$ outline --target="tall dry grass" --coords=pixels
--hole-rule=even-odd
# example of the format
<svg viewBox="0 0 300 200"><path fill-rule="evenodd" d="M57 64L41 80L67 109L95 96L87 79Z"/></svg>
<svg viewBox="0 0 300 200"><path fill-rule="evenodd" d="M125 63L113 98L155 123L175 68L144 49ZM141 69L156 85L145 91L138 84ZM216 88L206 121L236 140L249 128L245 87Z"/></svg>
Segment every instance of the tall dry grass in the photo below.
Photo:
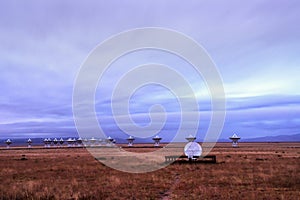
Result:
<svg viewBox="0 0 300 200"><path fill-rule="evenodd" d="M227 144L218 144L211 153L217 155L217 164L174 164L157 171L143 174L130 174L111 169L98 162L85 149L52 149L30 150L0 150L0 199L297 199L300 195L300 148L300 144L271 144L241 144L241 148L233 149ZM26 155L27 160L21 160L23 154Z"/></svg>

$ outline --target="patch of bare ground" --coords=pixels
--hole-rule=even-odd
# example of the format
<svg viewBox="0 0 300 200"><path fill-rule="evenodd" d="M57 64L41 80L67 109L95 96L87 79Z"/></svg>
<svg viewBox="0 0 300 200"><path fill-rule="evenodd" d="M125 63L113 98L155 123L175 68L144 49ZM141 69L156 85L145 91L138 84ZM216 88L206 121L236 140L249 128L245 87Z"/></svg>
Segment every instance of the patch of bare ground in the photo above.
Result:
<svg viewBox="0 0 300 200"><path fill-rule="evenodd" d="M169 200L171 195L172 195L173 192L176 188L180 181L179 173L178 175L177 173L174 177L174 179L171 186L166 192L162 193L162 199L165 200Z"/></svg>
<svg viewBox="0 0 300 200"><path fill-rule="evenodd" d="M139 174L124 173L107 167L97 161L84 149L66 149L0 150L0 199L128 199L297 199L300 195L300 143L241 143L239 148L232 148L229 143L218 143L210 154L217 155L217 164L174 164L154 172ZM149 151L141 148L133 150L144 152Z"/></svg>

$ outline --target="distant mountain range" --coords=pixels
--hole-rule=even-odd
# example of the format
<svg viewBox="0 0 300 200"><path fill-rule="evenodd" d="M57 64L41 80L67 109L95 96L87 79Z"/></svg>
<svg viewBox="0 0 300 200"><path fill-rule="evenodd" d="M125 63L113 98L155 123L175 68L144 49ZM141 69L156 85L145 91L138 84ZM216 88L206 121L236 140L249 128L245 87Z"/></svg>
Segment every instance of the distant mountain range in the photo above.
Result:
<svg viewBox="0 0 300 200"><path fill-rule="evenodd" d="M300 134L296 134L292 135L283 135L273 136L269 136L253 138L244 138L246 139L241 138L241 141L244 142L300 142Z"/></svg>

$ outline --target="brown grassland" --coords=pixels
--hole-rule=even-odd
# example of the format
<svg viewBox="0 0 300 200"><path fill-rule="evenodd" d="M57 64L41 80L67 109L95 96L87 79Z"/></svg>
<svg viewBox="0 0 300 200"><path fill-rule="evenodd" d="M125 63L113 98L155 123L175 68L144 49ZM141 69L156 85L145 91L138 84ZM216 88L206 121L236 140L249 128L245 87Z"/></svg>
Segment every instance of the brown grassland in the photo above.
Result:
<svg viewBox="0 0 300 200"><path fill-rule="evenodd" d="M240 148L232 148L230 143L218 143L210 154L217 155L217 164L204 163L198 164L173 164L154 172L139 174L132 174L119 171L107 167L96 160L84 148L38 149L0 149L0 199L300 199L300 143L240 143ZM136 151L146 151L141 148L137 148ZM24 154L26 159L21 159Z"/></svg>

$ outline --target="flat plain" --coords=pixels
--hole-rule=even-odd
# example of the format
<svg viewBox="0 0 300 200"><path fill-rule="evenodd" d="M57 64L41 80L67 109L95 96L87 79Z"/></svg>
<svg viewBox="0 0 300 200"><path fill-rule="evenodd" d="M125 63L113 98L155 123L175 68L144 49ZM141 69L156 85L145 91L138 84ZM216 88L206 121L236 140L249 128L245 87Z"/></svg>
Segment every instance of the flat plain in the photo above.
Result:
<svg viewBox="0 0 300 200"><path fill-rule="evenodd" d="M300 143L240 143L238 148L232 148L230 143L218 143L209 154L217 156L217 164L202 163L198 164L173 164L156 171L138 174L128 173L109 168L98 161L84 148L34 148L30 149L22 148L12 148L8 150L0 147L0 199L300 199ZM150 149L144 148L128 149L137 152L146 152Z"/></svg>

